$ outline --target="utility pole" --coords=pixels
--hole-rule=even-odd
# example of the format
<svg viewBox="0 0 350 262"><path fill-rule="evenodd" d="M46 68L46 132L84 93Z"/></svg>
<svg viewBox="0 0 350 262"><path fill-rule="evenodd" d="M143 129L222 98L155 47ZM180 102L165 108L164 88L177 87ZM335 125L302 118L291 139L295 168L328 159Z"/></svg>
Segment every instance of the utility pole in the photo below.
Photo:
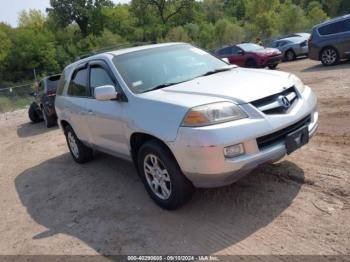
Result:
<svg viewBox="0 0 350 262"><path fill-rule="evenodd" d="M37 80L36 71L35 67L33 70L34 75L34 79Z"/></svg>

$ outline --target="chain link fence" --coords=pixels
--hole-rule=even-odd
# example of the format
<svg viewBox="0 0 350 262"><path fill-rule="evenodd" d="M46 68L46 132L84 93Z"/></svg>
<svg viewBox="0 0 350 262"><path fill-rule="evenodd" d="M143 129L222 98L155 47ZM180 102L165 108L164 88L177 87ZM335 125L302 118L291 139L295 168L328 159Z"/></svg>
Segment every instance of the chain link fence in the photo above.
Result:
<svg viewBox="0 0 350 262"><path fill-rule="evenodd" d="M0 87L0 113L2 113L12 111L17 109L24 108L29 105L30 105L34 98L30 95L33 91L33 82L29 82L31 83L26 83L19 85L7 87Z"/></svg>

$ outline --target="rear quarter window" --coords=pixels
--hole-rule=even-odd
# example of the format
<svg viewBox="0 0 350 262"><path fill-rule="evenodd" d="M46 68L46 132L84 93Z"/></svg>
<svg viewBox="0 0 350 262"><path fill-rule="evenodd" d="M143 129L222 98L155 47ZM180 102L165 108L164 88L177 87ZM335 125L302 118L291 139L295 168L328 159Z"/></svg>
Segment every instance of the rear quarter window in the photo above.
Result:
<svg viewBox="0 0 350 262"><path fill-rule="evenodd" d="M324 36L325 35L337 34L338 33L349 32L350 30L350 19L346 19L341 21L336 22L323 26L321 26L318 30L319 34Z"/></svg>
<svg viewBox="0 0 350 262"><path fill-rule="evenodd" d="M55 75L57 76L52 76L47 79L46 81L46 85L47 91L56 91L58 84L58 83L60 79L60 75Z"/></svg>
<svg viewBox="0 0 350 262"><path fill-rule="evenodd" d="M57 87L56 95L61 95L63 94L64 86L65 88L66 78L66 70L64 70L58 82Z"/></svg>

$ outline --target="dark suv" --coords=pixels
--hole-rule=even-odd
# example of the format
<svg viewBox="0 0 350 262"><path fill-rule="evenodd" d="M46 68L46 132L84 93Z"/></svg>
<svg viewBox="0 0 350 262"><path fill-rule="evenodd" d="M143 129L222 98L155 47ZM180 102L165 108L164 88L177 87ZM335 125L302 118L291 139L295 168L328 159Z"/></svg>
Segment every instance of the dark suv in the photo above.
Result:
<svg viewBox="0 0 350 262"><path fill-rule="evenodd" d="M313 60L317 60L322 62L326 66L330 66L336 64L342 59L350 58L350 15L346 15L344 16L338 17L327 21L315 26L312 31L311 36L309 40L309 58Z"/></svg>
<svg viewBox="0 0 350 262"><path fill-rule="evenodd" d="M30 120L35 123L39 122L44 120L46 127L51 127L57 125L57 117L54 104L55 100L57 86L61 75L54 75L43 78L36 87L36 91L33 94L34 100L30 107L28 112Z"/></svg>

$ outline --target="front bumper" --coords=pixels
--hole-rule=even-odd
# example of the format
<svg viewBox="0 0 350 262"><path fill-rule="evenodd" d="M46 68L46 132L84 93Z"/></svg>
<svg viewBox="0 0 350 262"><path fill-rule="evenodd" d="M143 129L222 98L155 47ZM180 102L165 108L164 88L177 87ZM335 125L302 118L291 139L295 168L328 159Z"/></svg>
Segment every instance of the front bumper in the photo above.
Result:
<svg viewBox="0 0 350 262"><path fill-rule="evenodd" d="M314 135L318 126L318 113L316 109L317 100L310 88L307 87L302 96L288 114L272 115L265 115L250 104L240 105L249 114L250 118L210 126L194 128L180 127L176 141L168 144L178 162L180 167L187 178L197 187L216 187L231 184L258 166L264 163L277 161L286 155L286 149L284 141L278 142L260 150L257 143L257 138L277 131L287 127L310 115L312 116L308 126L310 138ZM243 144L246 154L233 158L226 158L223 153L225 147L241 143Z"/></svg>
<svg viewBox="0 0 350 262"><path fill-rule="evenodd" d="M262 61L262 65L265 66L275 65L280 63L282 62L282 58L283 58L282 54L280 55L279 55L267 58L265 61Z"/></svg>

